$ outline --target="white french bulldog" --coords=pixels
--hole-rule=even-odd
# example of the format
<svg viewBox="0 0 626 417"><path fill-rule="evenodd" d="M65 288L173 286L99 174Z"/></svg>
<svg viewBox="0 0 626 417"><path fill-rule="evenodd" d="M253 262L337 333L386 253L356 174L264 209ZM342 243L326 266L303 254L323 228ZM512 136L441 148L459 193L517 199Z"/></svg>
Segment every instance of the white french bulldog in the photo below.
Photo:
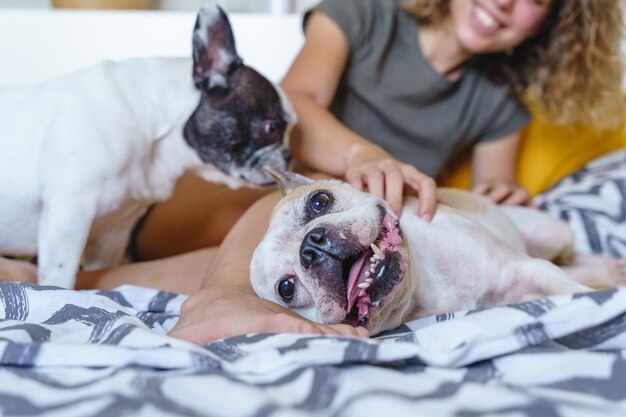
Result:
<svg viewBox="0 0 626 417"><path fill-rule="evenodd" d="M493 204L486 198L462 190L438 189L438 208L431 223L418 217L419 199L407 198L399 221L385 201L337 180L315 181L296 174L273 172L285 196L274 209L268 230L255 252L251 264L251 284L257 295L293 310L309 320L331 324L344 323L367 326L372 334L391 328L418 317L466 309L519 302L548 295L592 290L575 281L562 269L544 259L567 258L575 236L566 224L536 210L518 207L506 208ZM542 237L530 231L526 226L542 231Z"/></svg>
<svg viewBox="0 0 626 417"><path fill-rule="evenodd" d="M86 269L98 269L113 266L122 259L133 225L153 202L169 198L177 181L186 171L195 172L208 181L224 183L231 187L274 185L274 180L260 168L265 165L286 169L290 156L285 143L294 116L285 96L263 76L244 64L237 54L230 24L224 12L216 5L207 5L199 12L193 33L193 59L139 59L116 62L108 62L41 85L0 91L0 253L7 255L38 255L39 283L71 288L84 251Z"/></svg>

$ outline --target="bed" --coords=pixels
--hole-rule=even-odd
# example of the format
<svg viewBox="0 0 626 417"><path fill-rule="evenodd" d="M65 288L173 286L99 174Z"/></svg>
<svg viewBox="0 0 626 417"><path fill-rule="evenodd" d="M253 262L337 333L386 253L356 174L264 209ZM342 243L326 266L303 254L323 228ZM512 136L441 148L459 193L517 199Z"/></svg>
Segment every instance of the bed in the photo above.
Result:
<svg viewBox="0 0 626 417"><path fill-rule="evenodd" d="M369 340L284 334L247 334L200 346L166 336L177 321L184 296L126 285L113 291L75 291L29 284L0 283L0 415L13 416L378 416L558 416L626 416L626 288L552 297L515 305L479 310L454 312L416 320ZM591 162L542 194L538 200L543 209L570 222L579 237L578 249L626 258L626 151L619 150ZM0 31L25 30L28 26L59 25L68 38L77 35L71 23L79 15L16 12L0 16ZM291 47L295 52L299 41L296 17L286 17L272 35L295 40ZM94 33L111 24L112 14L98 15L81 14L79 27L87 20ZM277 80L290 61L289 53L281 61L271 60L270 77ZM250 26L250 17L234 18L235 32ZM185 27L193 15L177 14L172 22ZM24 83L16 71L12 80L7 68L6 83ZM55 71L66 71L68 62L62 60L61 67L50 66ZM137 55L127 43L125 54ZM129 25L135 30L145 23ZM143 14L132 17L143 22ZM163 29L164 20L155 24Z"/></svg>
<svg viewBox="0 0 626 417"><path fill-rule="evenodd" d="M321 415L336 416L392 415L467 416L501 415L520 416L626 416L626 288L550 297L519 304L479 310L451 312L410 322L370 340L286 334L248 334L199 346L166 336L178 319L184 296L133 286L122 286L113 291L77 291L20 283L0 283L0 414L10 416L292 416ZM581 250L626 257L626 203L626 151L621 150L594 161L539 197L543 208L569 220L582 239Z"/></svg>

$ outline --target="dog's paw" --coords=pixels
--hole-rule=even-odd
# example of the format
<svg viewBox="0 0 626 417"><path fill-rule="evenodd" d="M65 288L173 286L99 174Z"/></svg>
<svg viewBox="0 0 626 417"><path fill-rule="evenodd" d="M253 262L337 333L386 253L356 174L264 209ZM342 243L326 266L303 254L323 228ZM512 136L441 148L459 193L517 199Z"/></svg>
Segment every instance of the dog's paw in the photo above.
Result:
<svg viewBox="0 0 626 417"><path fill-rule="evenodd" d="M37 267L32 263L24 261L5 258L0 256L0 281L26 282L37 283Z"/></svg>
<svg viewBox="0 0 626 417"><path fill-rule="evenodd" d="M564 268L567 273L577 281L593 288L600 289L612 288L622 286L626 286L626 260L607 256L579 253L575 253L571 263Z"/></svg>

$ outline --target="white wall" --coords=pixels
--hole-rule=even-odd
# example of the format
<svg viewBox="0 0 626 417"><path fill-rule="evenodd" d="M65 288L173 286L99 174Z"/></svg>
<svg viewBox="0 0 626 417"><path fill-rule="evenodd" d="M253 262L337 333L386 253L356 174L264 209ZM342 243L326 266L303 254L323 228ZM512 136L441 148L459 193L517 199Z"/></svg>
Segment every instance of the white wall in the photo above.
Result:
<svg viewBox="0 0 626 417"><path fill-rule="evenodd" d="M8 7L15 8L26 8L35 7L39 8L50 7L51 4L51 0L0 0L0 8Z"/></svg>
<svg viewBox="0 0 626 417"><path fill-rule="evenodd" d="M195 13L187 12L140 11L87 11L31 10L3 9L0 13L0 87L38 82L96 63L103 59L122 59L131 57L176 56L191 56L191 35L195 19ZM300 15L242 14L230 14L238 49L244 60L274 81L278 81L285 73L303 41Z"/></svg>
<svg viewBox="0 0 626 417"><path fill-rule="evenodd" d="M273 0L217 0L218 4L223 5L226 9L234 11L259 12L266 12L271 10ZM189 11L199 9L203 4L207 3L207 0L153 0L154 6L157 8L165 10L184 10Z"/></svg>
<svg viewBox="0 0 626 417"><path fill-rule="evenodd" d="M233 11L260 12L266 12L279 13L283 12L300 13L316 4L319 0L217 0L218 3ZM178 10L193 11L199 9L208 0L151 0L151 8L166 10ZM24 8L36 7L41 8L46 8L51 7L52 0L0 0L0 9L5 7Z"/></svg>

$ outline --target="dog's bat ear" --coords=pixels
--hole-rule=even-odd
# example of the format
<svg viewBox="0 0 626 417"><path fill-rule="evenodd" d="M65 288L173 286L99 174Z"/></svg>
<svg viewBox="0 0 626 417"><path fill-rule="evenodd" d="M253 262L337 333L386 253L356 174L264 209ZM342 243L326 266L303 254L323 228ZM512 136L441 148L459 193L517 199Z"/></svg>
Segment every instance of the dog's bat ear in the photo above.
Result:
<svg viewBox="0 0 626 417"><path fill-rule="evenodd" d="M315 181L309 178L299 174L291 172L277 170L267 165L262 168L275 179L279 189L284 196L298 187L311 184L315 182Z"/></svg>
<svg viewBox="0 0 626 417"><path fill-rule="evenodd" d="M228 88L228 75L243 64L242 60L237 54L233 33L229 20L223 10L217 4L207 4L199 11L193 33L192 43L193 55L193 79L197 86L207 89L217 87Z"/></svg>

